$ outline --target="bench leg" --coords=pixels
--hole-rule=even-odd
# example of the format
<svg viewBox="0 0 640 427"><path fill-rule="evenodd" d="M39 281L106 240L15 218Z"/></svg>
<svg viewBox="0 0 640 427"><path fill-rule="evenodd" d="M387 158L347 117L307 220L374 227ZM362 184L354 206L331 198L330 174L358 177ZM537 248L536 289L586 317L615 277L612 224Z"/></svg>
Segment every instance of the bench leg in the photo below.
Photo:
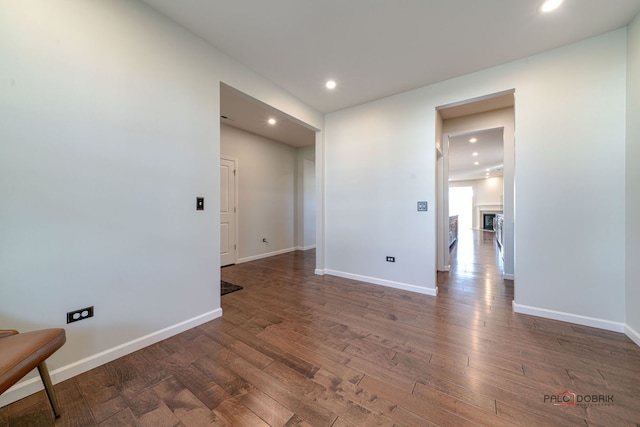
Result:
<svg viewBox="0 0 640 427"><path fill-rule="evenodd" d="M60 418L60 412L58 402L54 390L53 385L50 378L48 370L44 361L37 367L39 372L45 388L46 393L56 418Z"/></svg>

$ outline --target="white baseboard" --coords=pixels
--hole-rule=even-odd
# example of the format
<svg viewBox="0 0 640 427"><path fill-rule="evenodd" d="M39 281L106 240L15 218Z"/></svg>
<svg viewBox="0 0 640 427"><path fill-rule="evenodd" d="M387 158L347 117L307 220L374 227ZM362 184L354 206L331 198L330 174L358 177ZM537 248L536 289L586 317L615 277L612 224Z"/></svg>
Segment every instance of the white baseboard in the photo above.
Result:
<svg viewBox="0 0 640 427"><path fill-rule="evenodd" d="M574 314L517 304L514 299L512 302L513 312L529 315L572 323L580 325L598 328L611 331L624 333L627 326L623 323Z"/></svg>
<svg viewBox="0 0 640 427"><path fill-rule="evenodd" d="M317 248L316 247L315 243L314 245L306 246L307 247L298 246L294 249L296 250L305 251L313 249Z"/></svg>
<svg viewBox="0 0 640 427"><path fill-rule="evenodd" d="M432 296L436 296L439 288L427 288L414 285L371 277L348 273L326 269L323 273L336 276L384 286Z"/></svg>
<svg viewBox="0 0 640 427"><path fill-rule="evenodd" d="M323 269L315 269L314 272L315 275L325 275L325 270Z"/></svg>
<svg viewBox="0 0 640 427"><path fill-rule="evenodd" d="M640 346L640 334L631 327L629 325L625 325L625 335L626 335L639 346Z"/></svg>
<svg viewBox="0 0 640 427"><path fill-rule="evenodd" d="M514 274L507 273L503 273L503 279L510 280L515 280L515 278Z"/></svg>
<svg viewBox="0 0 640 427"><path fill-rule="evenodd" d="M241 258L237 260L238 264L252 261L270 257L291 252L292 252L298 249L296 247L293 247L289 248L276 251L266 253L253 256Z"/></svg>
<svg viewBox="0 0 640 427"><path fill-rule="evenodd" d="M222 309L220 308L152 333L114 347L51 371L50 375L53 383L55 384L68 379L143 348L222 316ZM44 389L39 375L35 377L16 384L0 396L0 408Z"/></svg>

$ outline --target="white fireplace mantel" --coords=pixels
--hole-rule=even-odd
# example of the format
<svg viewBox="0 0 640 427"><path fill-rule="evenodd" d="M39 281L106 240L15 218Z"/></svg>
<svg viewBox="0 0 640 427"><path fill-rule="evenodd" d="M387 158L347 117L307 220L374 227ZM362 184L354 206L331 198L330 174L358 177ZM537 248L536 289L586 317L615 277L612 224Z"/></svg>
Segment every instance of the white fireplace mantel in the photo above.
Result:
<svg viewBox="0 0 640 427"><path fill-rule="evenodd" d="M474 219L473 228L478 229L482 229L483 218L483 214L487 213L488 214L503 214L503 204L482 204L474 206Z"/></svg>

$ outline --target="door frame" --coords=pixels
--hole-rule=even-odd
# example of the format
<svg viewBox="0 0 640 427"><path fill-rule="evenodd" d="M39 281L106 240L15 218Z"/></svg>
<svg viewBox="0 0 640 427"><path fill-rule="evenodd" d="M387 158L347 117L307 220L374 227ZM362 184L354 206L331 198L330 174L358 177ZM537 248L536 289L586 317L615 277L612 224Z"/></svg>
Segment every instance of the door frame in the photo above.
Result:
<svg viewBox="0 0 640 427"><path fill-rule="evenodd" d="M220 154L219 164L221 160L233 161L235 166L234 183L234 192L235 196L234 201L234 229L233 231L235 235L235 247L233 259L233 264L225 264L228 265L237 264L238 260L238 254L240 249L239 236L239 202L238 204L239 196L238 188L239 174L239 164L238 159L234 157ZM219 263L222 265L221 258Z"/></svg>
<svg viewBox="0 0 640 427"><path fill-rule="evenodd" d="M445 247L444 238L445 232L448 228L448 141L450 131L457 134L480 130L480 129L503 128L503 144L504 156L503 179L504 186L503 195L503 208L505 225L504 234L504 279L515 280L516 261L515 218L515 116L516 112L515 89L510 89L501 92L436 107L436 120L438 124L436 131L436 140L441 142L436 154L436 180L437 200L440 204L437 208L436 234L437 238L436 258L437 271L448 271L449 267L448 247ZM514 97L512 106L514 115L508 120L489 120L481 125L471 126L462 126L456 129L448 129L444 131L441 110L479 103L502 95L510 95ZM483 110L482 113L501 109L506 107ZM475 113L458 116L475 115Z"/></svg>

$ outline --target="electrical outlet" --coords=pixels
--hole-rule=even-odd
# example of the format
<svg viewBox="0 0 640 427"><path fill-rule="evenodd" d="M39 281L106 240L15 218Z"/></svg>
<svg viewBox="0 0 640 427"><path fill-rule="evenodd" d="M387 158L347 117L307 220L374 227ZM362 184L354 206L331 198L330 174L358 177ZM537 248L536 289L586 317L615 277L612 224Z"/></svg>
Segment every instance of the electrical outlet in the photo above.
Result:
<svg viewBox="0 0 640 427"><path fill-rule="evenodd" d="M88 307L81 309L72 311L67 313L67 324L86 319L94 316L94 306L90 306L92 307Z"/></svg>
<svg viewBox="0 0 640 427"><path fill-rule="evenodd" d="M387 262L395 262L395 257L391 256L387 256L386 259Z"/></svg>
<svg viewBox="0 0 640 427"><path fill-rule="evenodd" d="M417 211L428 211L428 202L426 201L418 201L417 204Z"/></svg>

